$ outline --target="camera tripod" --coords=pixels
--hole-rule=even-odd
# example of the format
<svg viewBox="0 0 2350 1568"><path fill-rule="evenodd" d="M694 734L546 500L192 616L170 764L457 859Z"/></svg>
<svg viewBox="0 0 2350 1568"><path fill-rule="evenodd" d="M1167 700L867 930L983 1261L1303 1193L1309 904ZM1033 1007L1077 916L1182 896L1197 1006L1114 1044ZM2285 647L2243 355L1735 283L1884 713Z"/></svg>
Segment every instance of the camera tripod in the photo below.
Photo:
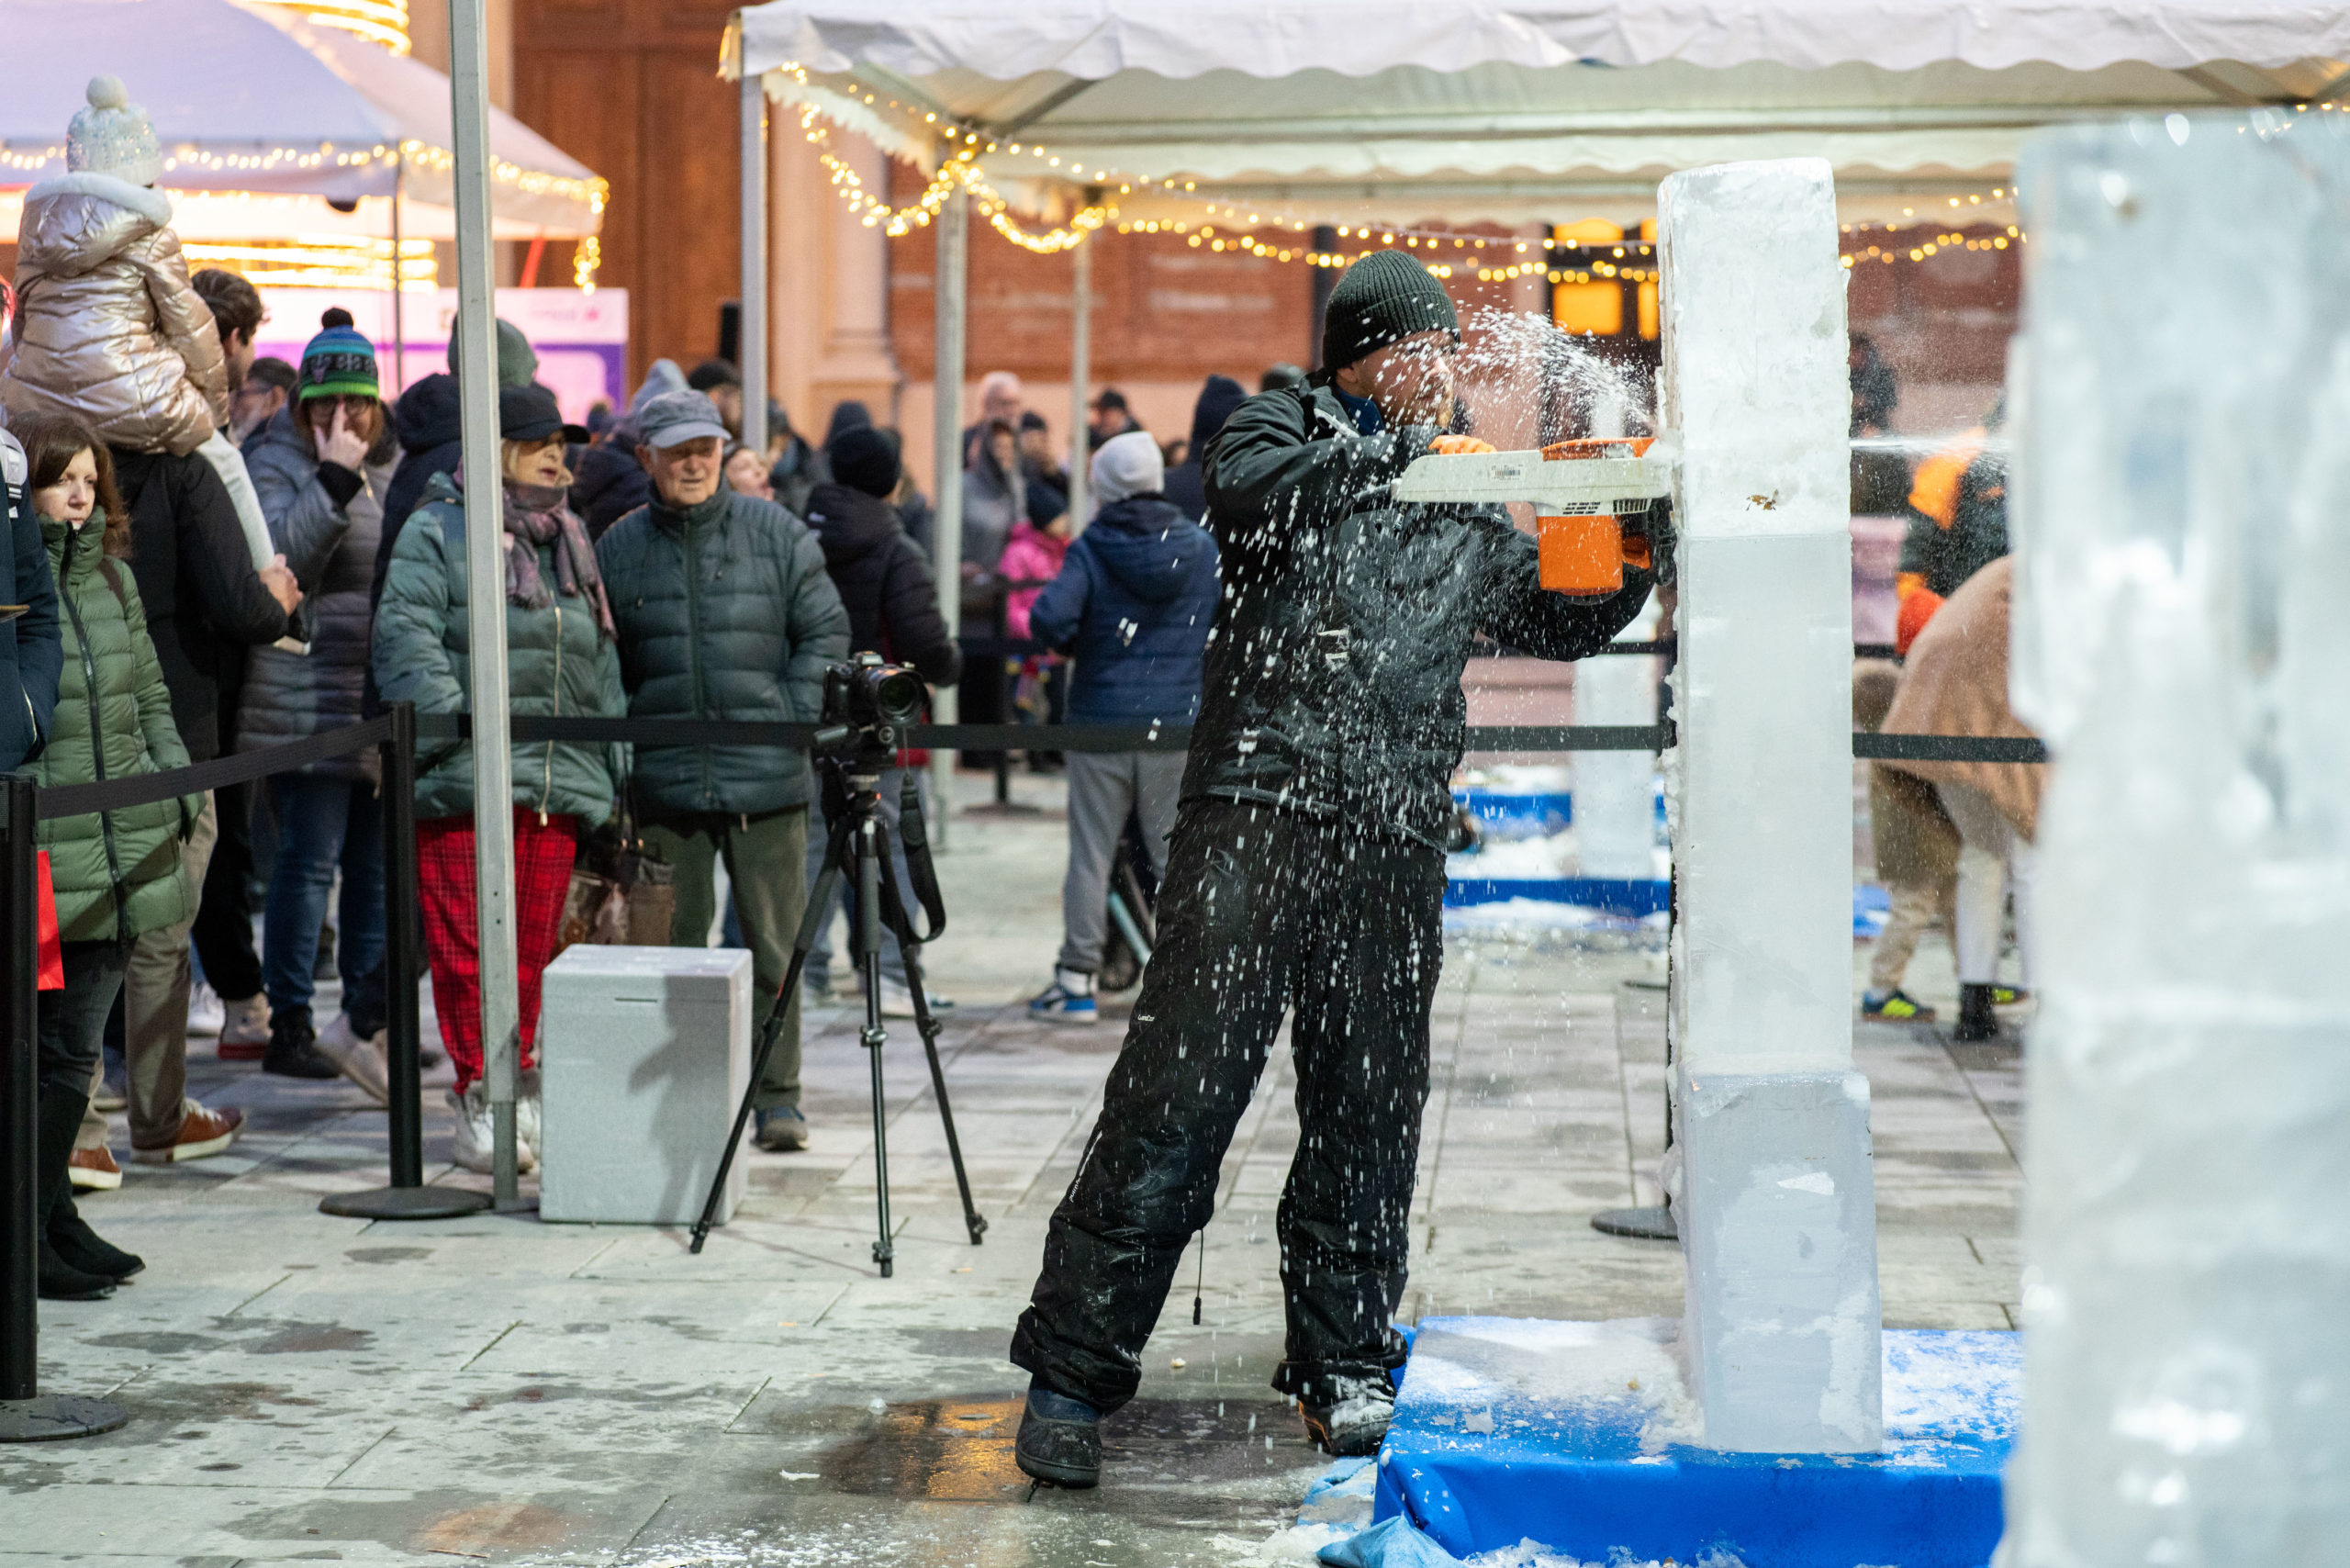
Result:
<svg viewBox="0 0 2350 1568"><path fill-rule="evenodd" d="M852 889L851 956L862 976L866 1014L859 1042L869 1052L878 1232L871 1252L882 1278L892 1276L894 1258L890 1203L882 1051L887 1036L881 1011L881 937L884 920L897 938L970 1239L979 1246L988 1225L974 1205L935 1042L940 1025L931 1014L919 960L920 945L939 935L946 920L929 855L915 773L907 769L901 796L901 829L913 886L930 927L927 938L916 935L890 865L887 827L879 816L879 774L895 755L890 728L857 733L830 754L819 756L829 836L822 871L812 888L784 979L761 1033L746 1087L702 1212L692 1231L690 1251L699 1253L719 1212L728 1175L804 966L829 909L836 878L847 876Z"/></svg>

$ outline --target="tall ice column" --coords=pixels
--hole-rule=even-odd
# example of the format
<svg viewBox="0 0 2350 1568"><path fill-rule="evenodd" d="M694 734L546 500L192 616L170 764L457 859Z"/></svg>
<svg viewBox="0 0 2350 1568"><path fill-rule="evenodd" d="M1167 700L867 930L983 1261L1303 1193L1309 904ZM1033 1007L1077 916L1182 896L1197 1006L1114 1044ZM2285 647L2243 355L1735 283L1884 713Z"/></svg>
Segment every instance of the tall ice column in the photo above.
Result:
<svg viewBox="0 0 2350 1568"><path fill-rule="evenodd" d="M1681 1178L1676 1208L1686 1265L1684 1345L1710 1447L1750 1451L1863 1451L1881 1446L1880 1325L1866 1080L1852 1063L1850 589L1847 327L1831 173L1824 161L1794 160L1716 166L1670 176L1660 189L1663 320L1662 424L1680 444L1675 925L1672 1002Z"/></svg>
<svg viewBox="0 0 2350 1568"><path fill-rule="evenodd" d="M2024 333L2009 359L2014 475L2013 706L2058 756L2037 817L2034 932L2038 1014L2030 1037L2021 1440L2008 1473L2008 1562L2020 1568L2334 1564L2350 1553L2350 133L2342 115L2262 111L2244 118L2165 118L2046 134L2029 144L2018 170L2028 238Z"/></svg>

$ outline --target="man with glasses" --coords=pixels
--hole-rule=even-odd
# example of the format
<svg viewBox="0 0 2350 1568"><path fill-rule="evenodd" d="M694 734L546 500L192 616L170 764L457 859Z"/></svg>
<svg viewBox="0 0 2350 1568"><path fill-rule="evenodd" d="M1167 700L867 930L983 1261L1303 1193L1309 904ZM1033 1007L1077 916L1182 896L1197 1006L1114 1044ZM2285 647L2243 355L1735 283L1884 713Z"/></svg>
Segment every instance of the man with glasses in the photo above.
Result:
<svg viewBox="0 0 2350 1568"><path fill-rule="evenodd" d="M1212 1215L1220 1164L1286 1012L1291 1019L1301 1136L1277 1221L1289 1327L1274 1387L1297 1398L1312 1438L1333 1454L1373 1453L1385 1433L1404 1346L1390 1325L1404 1289L1419 1123L1427 1086L1429 1014L1439 966L1450 781L1464 745L1463 665L1479 633L1539 656L1573 660L1605 644L1639 611L1653 578L1636 567L1611 599L1571 599L1539 590L1536 543L1498 508L1396 503L1391 483L1423 453L1492 449L1453 433L1459 322L1441 285L1416 259L1393 251L1367 255L1333 289L1324 323L1322 373L1242 403L1205 454L1206 524L1221 553L1222 598L1211 635L1150 965L1077 1177L1050 1222L1041 1273L1011 1353L1034 1376L1015 1456L1030 1476L1079 1487L1099 1478L1101 1417L1135 1394L1141 1352L1189 1239Z"/></svg>

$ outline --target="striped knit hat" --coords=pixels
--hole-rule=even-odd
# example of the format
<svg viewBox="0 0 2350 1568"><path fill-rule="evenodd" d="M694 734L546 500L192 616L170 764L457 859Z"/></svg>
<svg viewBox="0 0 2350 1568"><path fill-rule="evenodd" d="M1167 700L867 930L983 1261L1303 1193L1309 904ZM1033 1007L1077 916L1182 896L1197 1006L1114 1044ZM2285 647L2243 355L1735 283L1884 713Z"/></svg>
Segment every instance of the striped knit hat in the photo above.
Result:
<svg viewBox="0 0 2350 1568"><path fill-rule="evenodd" d="M322 330L308 342L303 352L298 371L297 403L319 397L343 395L374 398L380 396L375 352L371 341L355 330L353 316L341 308L330 308L321 315Z"/></svg>

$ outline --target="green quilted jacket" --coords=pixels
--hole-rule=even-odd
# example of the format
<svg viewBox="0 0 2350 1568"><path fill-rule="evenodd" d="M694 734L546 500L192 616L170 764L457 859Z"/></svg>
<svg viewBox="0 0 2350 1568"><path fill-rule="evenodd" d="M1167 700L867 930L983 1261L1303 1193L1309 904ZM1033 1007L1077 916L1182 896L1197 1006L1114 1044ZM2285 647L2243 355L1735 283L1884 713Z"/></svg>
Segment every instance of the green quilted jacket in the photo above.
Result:
<svg viewBox="0 0 2350 1568"><path fill-rule="evenodd" d="M171 700L129 564L102 557L103 510L78 530L45 517L40 523L61 600L63 666L52 734L33 771L41 787L87 783L185 767L189 759L173 721ZM181 871L180 846L203 807L198 793L135 807L39 822L37 843L49 852L62 938L66 942L126 939L188 919L194 914L196 892Z"/></svg>
<svg viewBox="0 0 2350 1568"><path fill-rule="evenodd" d="M461 495L446 475L435 475L420 505L398 533L372 631L376 687L386 701L412 700L420 714L471 712L465 522ZM509 712L522 715L619 717L627 711L617 649L599 635L593 609L584 598L558 596L545 610L507 604ZM512 799L518 808L579 817L585 828L610 817L627 763L620 745L535 742L512 745ZM472 745L420 742L415 811L420 819L468 815L474 811ZM557 580L552 547L541 547L541 578L552 587Z"/></svg>

